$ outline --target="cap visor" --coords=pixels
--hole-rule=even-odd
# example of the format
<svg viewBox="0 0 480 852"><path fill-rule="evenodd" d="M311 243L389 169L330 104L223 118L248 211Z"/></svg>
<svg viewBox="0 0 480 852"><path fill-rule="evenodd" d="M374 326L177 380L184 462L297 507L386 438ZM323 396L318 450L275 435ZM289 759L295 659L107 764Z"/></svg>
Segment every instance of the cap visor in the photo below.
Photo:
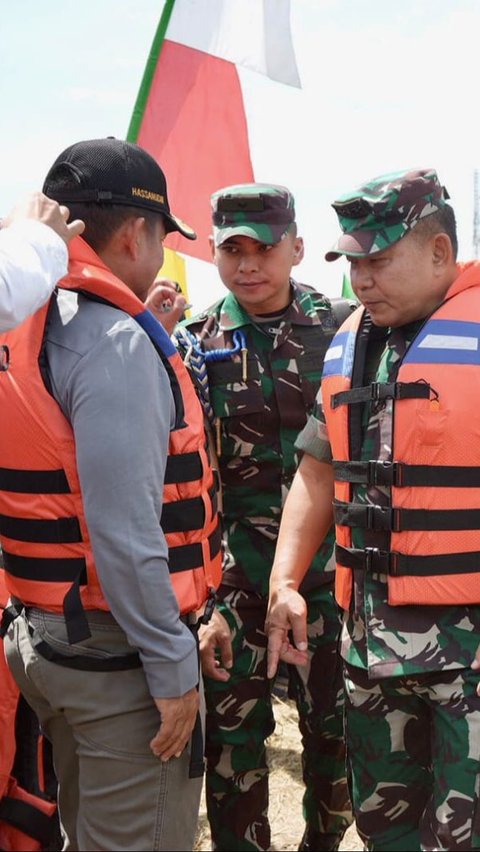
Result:
<svg viewBox="0 0 480 852"><path fill-rule="evenodd" d="M164 218L168 226L168 233L174 232L179 232L185 237L190 240L195 240L197 236L196 232L188 225L170 213L170 214L163 212Z"/></svg>
<svg viewBox="0 0 480 852"><path fill-rule="evenodd" d="M362 232L354 232L347 234L342 234L335 245L325 255L325 260L329 262L337 260L341 255L351 255L355 257L359 257L368 256L371 252L371 248L374 243L375 231L370 232L364 231Z"/></svg>
<svg viewBox="0 0 480 852"><path fill-rule="evenodd" d="M214 228L214 242L217 247L221 245L230 238L236 236L245 236L266 245L274 245L281 241L290 226L283 226L279 229L270 225L260 224L244 223L235 226L220 228Z"/></svg>

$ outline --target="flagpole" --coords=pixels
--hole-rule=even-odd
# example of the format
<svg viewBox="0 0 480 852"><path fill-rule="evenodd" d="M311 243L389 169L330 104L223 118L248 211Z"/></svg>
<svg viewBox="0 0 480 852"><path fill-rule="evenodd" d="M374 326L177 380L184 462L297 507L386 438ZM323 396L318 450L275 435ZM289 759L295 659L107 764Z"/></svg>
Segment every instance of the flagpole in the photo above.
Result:
<svg viewBox="0 0 480 852"><path fill-rule="evenodd" d="M144 112L155 71L173 9L175 0L165 0L164 6L147 61L127 133L127 141L136 142L137 140L143 117Z"/></svg>

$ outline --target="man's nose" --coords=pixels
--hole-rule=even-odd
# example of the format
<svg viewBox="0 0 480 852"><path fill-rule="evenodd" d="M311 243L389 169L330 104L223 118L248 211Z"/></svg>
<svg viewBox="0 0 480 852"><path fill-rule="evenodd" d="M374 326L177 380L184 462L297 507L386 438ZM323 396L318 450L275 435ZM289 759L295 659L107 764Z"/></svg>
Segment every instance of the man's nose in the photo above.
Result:
<svg viewBox="0 0 480 852"><path fill-rule="evenodd" d="M258 269L258 258L256 253L245 252L240 255L239 266L240 270L244 272L250 272Z"/></svg>
<svg viewBox="0 0 480 852"><path fill-rule="evenodd" d="M357 265L354 270L352 267L350 275L352 287L356 290L368 289L373 283L373 279L369 265Z"/></svg>

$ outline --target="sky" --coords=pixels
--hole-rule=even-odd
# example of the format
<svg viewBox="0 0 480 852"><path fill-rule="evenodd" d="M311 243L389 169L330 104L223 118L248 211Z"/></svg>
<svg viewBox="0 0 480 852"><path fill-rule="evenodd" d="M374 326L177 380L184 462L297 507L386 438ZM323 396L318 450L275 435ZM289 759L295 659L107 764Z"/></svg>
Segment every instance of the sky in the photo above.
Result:
<svg viewBox="0 0 480 852"><path fill-rule="evenodd" d="M338 196L375 175L404 168L433 167L448 190L457 216L460 260L473 258L474 172L480 168L478 89L478 34L480 30L480 0L291 0L291 29L302 88L297 90L271 81L252 71L241 71L241 83L248 97L247 120L255 130L254 179L287 185L295 196L298 228L305 241L305 259L295 270L295 277L332 296L339 295L347 262L326 263L324 253L336 239L339 225L330 204ZM40 187L51 164L65 147L82 139L110 136L125 138L147 58L163 5L160 0L45 0L0 0L0 93L2 108L0 143L0 216L6 214L21 196ZM197 262L187 267L190 295L195 309L202 309L224 292L213 265ZM169 198L173 211L181 217L181 201Z"/></svg>

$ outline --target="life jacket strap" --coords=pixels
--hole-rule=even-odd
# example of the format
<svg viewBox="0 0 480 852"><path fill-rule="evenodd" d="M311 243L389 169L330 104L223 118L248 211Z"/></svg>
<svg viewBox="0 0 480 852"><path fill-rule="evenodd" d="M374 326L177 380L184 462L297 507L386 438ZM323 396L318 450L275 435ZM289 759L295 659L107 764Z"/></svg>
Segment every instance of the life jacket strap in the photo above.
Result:
<svg viewBox="0 0 480 852"><path fill-rule="evenodd" d="M203 777L205 770L205 745L200 713L198 710L191 737L189 771L189 778L199 778ZM186 621L195 639L196 643L197 656L199 675L199 683L200 681L200 673L201 663L198 633L198 629L202 620L192 622Z"/></svg>
<svg viewBox="0 0 480 852"><path fill-rule="evenodd" d="M27 542L42 543L80 543L82 539L79 521L75 516L52 519L53 520L28 518L21 518L0 514L0 534L14 540Z"/></svg>
<svg viewBox="0 0 480 852"><path fill-rule="evenodd" d="M335 480L341 482L349 482L353 484L404 487L416 486L433 487L480 487L480 466L459 466L411 465L396 461L347 461L333 460L333 465Z"/></svg>
<svg viewBox="0 0 480 852"><path fill-rule="evenodd" d="M2 551L5 570L13 576L18 578L43 582L74 582L78 576L82 585L86 585L87 581L86 564L84 557L49 558L20 556L3 549Z"/></svg>
<svg viewBox="0 0 480 852"><path fill-rule="evenodd" d="M206 519L206 512L204 500L200 497L182 499L171 503L163 503L160 523L164 533L180 532L203 529ZM217 514L217 496L215 486L208 490L208 496L210 500L210 513L212 517Z"/></svg>
<svg viewBox="0 0 480 852"><path fill-rule="evenodd" d="M51 808L53 813L46 813L31 803L16 797L5 795L0 801L0 819L40 843L42 848L46 848L51 840L54 827L55 806L52 802Z"/></svg>
<svg viewBox="0 0 480 852"><path fill-rule="evenodd" d="M470 552L414 556L392 551L382 551L376 548L367 547L363 549L349 548L336 544L335 549L336 561L338 565L355 570L362 570L371 573L380 573L393 576L424 576L451 575L469 573L476 573L480 571L480 552Z"/></svg>
<svg viewBox="0 0 480 852"><path fill-rule="evenodd" d="M170 573L174 573L193 569L203 565L203 552L201 543L193 543L169 548L169 554L168 561ZM210 552L210 560L213 560L218 554L221 548L222 534L220 520L208 539Z"/></svg>
<svg viewBox="0 0 480 852"><path fill-rule="evenodd" d="M72 493L64 469L48 470L32 470L5 468L0 468L0 490L17 493L61 494L66 493Z"/></svg>
<svg viewBox="0 0 480 852"><path fill-rule="evenodd" d="M332 410L344 404L349 405L359 403L384 401L389 399L393 400L410 399L429 399L431 394L431 388L429 384L422 381L416 382L401 382L385 383L373 382L369 385L350 389L333 394L330 402Z"/></svg>
<svg viewBox="0 0 480 852"><path fill-rule="evenodd" d="M205 770L204 741L200 714L198 711L191 737L191 748L189 768L189 778L196 778L203 777Z"/></svg>
<svg viewBox="0 0 480 852"><path fill-rule="evenodd" d="M165 484L196 481L201 479L203 474L202 461L199 452L192 452L176 455L169 455L167 458L164 480Z"/></svg>
<svg viewBox="0 0 480 852"><path fill-rule="evenodd" d="M394 508L375 505L350 503L334 500L333 504L335 524L342 526L353 527L377 531L387 531L400 532L410 530L471 530L480 528L480 509L453 509L439 510Z"/></svg>

